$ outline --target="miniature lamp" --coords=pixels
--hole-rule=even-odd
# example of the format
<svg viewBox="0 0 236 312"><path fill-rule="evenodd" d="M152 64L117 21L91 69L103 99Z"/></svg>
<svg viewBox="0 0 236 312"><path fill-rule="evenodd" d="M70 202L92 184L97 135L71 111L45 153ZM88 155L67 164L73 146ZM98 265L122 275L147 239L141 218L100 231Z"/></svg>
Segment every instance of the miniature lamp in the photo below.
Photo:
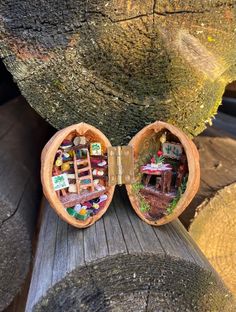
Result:
<svg viewBox="0 0 236 312"><path fill-rule="evenodd" d="M160 141L162 144L166 142L166 132L164 132L160 138Z"/></svg>

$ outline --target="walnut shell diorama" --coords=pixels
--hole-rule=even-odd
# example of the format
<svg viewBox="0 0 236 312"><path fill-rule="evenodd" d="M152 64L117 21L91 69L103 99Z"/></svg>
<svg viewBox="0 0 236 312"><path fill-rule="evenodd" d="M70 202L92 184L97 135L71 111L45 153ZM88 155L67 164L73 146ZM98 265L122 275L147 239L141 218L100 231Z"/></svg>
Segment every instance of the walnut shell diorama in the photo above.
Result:
<svg viewBox="0 0 236 312"><path fill-rule="evenodd" d="M108 139L97 129L85 123L75 124L57 132L44 147L41 158L41 178L43 187L43 191L51 206L63 220L76 227L81 228L88 227L101 218L109 206L113 196L114 190L114 186L108 186L108 172L107 149L111 145Z"/></svg>
<svg viewBox="0 0 236 312"><path fill-rule="evenodd" d="M133 148L134 157L135 183L126 186L129 198L134 209L138 216L146 222L152 225L158 226L169 222L178 217L185 209L189 204L195 195L199 187L200 181L200 176L199 155L196 147L192 141L182 131L167 123L158 121L147 126L134 136L129 145Z"/></svg>
<svg viewBox="0 0 236 312"><path fill-rule="evenodd" d="M109 141L103 133L94 127L84 123L73 125L57 132L46 145L42 153L42 159L41 176L44 194L53 208L63 220L78 228L86 228L102 217L110 205L116 184L125 184L132 205L139 217L149 224L158 226L169 222L178 217L188 205L198 190L200 179L199 157L198 152L194 144L182 131L171 125L163 122L156 122L142 129L130 142L128 146L112 147Z"/></svg>

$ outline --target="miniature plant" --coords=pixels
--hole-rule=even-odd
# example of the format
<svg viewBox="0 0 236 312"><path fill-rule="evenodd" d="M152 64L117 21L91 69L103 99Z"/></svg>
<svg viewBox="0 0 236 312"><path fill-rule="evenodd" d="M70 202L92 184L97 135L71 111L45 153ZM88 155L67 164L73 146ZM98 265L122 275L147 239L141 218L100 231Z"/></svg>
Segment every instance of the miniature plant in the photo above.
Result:
<svg viewBox="0 0 236 312"><path fill-rule="evenodd" d="M140 199L140 208L141 212L145 213L146 212L150 211L151 207L150 206L142 196Z"/></svg>
<svg viewBox="0 0 236 312"><path fill-rule="evenodd" d="M151 157L151 163L158 164L162 164L165 160L164 156L163 155L162 151L158 151L156 155L153 155L152 159Z"/></svg>
<svg viewBox="0 0 236 312"><path fill-rule="evenodd" d="M165 158L163 156L159 156L155 155L154 158L155 158L155 162L156 164L160 164L164 162Z"/></svg>
<svg viewBox="0 0 236 312"><path fill-rule="evenodd" d="M179 200L179 197L176 196L171 202L167 208L166 210L168 214L174 213L173 212Z"/></svg>
<svg viewBox="0 0 236 312"><path fill-rule="evenodd" d="M144 188L143 184L139 183L135 183L133 184L132 185L132 189L134 193L138 193L140 190Z"/></svg>
<svg viewBox="0 0 236 312"><path fill-rule="evenodd" d="M183 179L183 180L180 187L178 189L176 197L173 199L167 208L167 210L166 208L168 214L171 214L174 210L179 200L184 192L185 192L187 184L187 177L186 175Z"/></svg>
<svg viewBox="0 0 236 312"><path fill-rule="evenodd" d="M144 212L148 212L151 208L149 204L146 201L143 196L139 193L141 189L145 188L144 187L144 185L140 183L134 183L132 186L132 191L135 193L139 200L140 206L140 211L144 213Z"/></svg>

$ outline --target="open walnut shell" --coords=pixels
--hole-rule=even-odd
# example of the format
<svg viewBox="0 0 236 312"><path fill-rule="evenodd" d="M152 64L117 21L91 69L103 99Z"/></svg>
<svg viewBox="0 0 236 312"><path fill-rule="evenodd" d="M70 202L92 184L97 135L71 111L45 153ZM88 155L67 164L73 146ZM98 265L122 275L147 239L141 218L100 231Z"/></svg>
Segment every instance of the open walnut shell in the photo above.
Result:
<svg viewBox="0 0 236 312"><path fill-rule="evenodd" d="M194 144L182 131L167 123L161 122L155 122L141 130L130 142L128 147L112 147L109 141L102 132L90 125L82 123L68 127L56 133L47 144L42 153L42 159L41 176L44 194L59 216L65 221L78 228L88 227L101 218L108 208L111 202L116 184L125 184L132 206L140 218L149 224L157 226L167 223L178 217L192 200L198 189L200 181L199 154Z"/></svg>
<svg viewBox="0 0 236 312"><path fill-rule="evenodd" d="M187 207L195 195L199 187L200 181L200 176L199 155L196 147L192 141L182 131L167 123L158 121L147 126L134 136L129 144L133 149L134 155L136 184L126 186L129 198L135 211L141 219L151 225L158 226L169 222L177 218ZM164 165L165 170L161 172L158 168L158 164L150 164L144 167L145 159L150 158L149 152L154 153L158 148L164 150L164 153L161 157L162 152L156 157L158 161L164 155L165 160L169 160L170 165ZM159 181L150 186L142 180L145 174L153 179L153 172L159 172ZM171 175L172 180L169 184L169 192L168 189L168 181ZM184 183L183 170L185 166L185 179ZM182 173L182 182L178 180ZM181 158L185 159L181 165ZM169 136L169 142L165 142ZM158 182L160 185L157 191ZM169 171L168 175L165 171ZM169 154L165 151L169 151ZM169 168L173 169L167 170Z"/></svg>
<svg viewBox="0 0 236 312"><path fill-rule="evenodd" d="M73 226L80 228L85 228L91 225L101 218L109 206L113 196L114 190L114 186L108 186L107 182L100 186L100 191L96 189L95 178L93 179L93 186L90 185L91 179L91 169L93 176L104 171L107 165L97 169L92 168L93 164L86 163L86 153L90 151L83 140L90 142L96 142L98 150L101 147L103 154L107 154L107 148L111 145L109 141L103 134L103 133L94 127L84 123L74 125L70 126L57 132L44 147L41 158L41 179L43 187L43 191L51 206L62 219ZM55 186L52 178L56 171L56 176L63 180L65 172L71 178L72 183L66 188L55 191ZM82 174L88 169L87 176L82 176L84 180L75 180L76 173L72 170L76 161L77 170ZM93 203L93 199L99 199L104 193L107 198L103 202L100 208L99 204ZM84 185L80 182L88 182L92 189L84 194L85 183ZM78 146L80 146L85 155L77 157L76 154L79 150ZM101 156L94 156L95 159L100 161L101 164L107 162L98 158ZM81 205L80 211L75 211L72 207ZM90 210L83 210L85 203ZM68 157L68 161L64 161L62 157ZM74 146L73 140L76 144L83 143L80 145ZM79 185L80 190L76 189L78 183ZM78 219L77 216L79 216L85 219ZM67 190L72 189L72 194ZM100 178L106 179L102 175Z"/></svg>

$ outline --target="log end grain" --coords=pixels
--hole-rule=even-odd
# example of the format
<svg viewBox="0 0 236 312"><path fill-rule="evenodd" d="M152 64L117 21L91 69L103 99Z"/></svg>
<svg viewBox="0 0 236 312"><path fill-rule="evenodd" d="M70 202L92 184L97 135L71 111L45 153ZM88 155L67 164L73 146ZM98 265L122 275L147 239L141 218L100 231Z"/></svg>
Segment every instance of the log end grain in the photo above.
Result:
<svg viewBox="0 0 236 312"><path fill-rule="evenodd" d="M159 227L151 227L137 217L128 203L128 199L124 192L117 191L111 205L106 214L91 227L86 229L78 230L61 221L48 204L46 204L40 234L26 310L27 312L38 311L115 311L154 311L158 310L174 312L181 311L195 311L199 312L216 311L234 311L235 302L196 245L191 239L179 221Z"/></svg>
<svg viewBox="0 0 236 312"><path fill-rule="evenodd" d="M204 2L178 1L174 3L163 1L154 4L152 0L130 2L97 0L92 2L79 1L68 5L63 2L57 4L46 1L39 2L35 0L20 2L17 7L13 0L0 3L1 18L0 25L2 32L0 55L4 58L4 62L15 78L22 92L29 102L41 115L52 123L56 128L60 129L77 122L88 122L101 129L114 144L123 144L128 142L130 138L147 124L159 119L175 124L191 136L201 132L216 112L227 84L236 79L235 53L235 8L231 0L216 2ZM27 5L27 19L25 15L25 5Z"/></svg>
<svg viewBox="0 0 236 312"><path fill-rule="evenodd" d="M235 257L236 253L236 195L236 183L234 183L221 189L210 199L206 199L197 209L193 220L189 229L190 234L204 253L210 262L219 274L233 294L236 295L236 261Z"/></svg>

